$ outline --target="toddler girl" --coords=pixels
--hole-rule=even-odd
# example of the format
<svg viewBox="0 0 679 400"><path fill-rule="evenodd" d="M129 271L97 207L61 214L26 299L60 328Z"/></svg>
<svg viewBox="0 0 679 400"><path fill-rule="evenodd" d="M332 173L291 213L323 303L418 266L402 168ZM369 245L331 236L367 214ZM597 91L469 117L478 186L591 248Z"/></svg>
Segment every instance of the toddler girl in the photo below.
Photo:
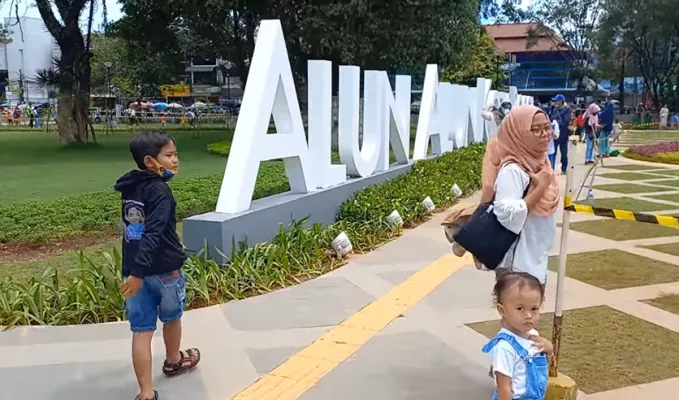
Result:
<svg viewBox="0 0 679 400"><path fill-rule="evenodd" d="M553 347L549 341L540 337L535 328L538 324L540 311L544 297L544 287L536 277L524 272L504 271L498 275L493 292L497 309L502 318L502 327L496 337L483 347L483 352L491 355L492 371L496 382L496 388L492 400L541 400L545 398L548 378L548 366L547 357L552 355Z"/></svg>

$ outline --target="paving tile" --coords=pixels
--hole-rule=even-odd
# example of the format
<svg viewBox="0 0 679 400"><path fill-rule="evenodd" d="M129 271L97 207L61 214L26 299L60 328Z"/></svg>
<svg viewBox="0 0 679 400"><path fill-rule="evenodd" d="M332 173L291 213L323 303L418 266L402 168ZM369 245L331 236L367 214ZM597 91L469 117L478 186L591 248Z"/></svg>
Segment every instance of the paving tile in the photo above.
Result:
<svg viewBox="0 0 679 400"><path fill-rule="evenodd" d="M258 349L245 349L250 358L251 362L259 374L264 374L270 372L280 365L292 356L300 351L305 347L288 347L284 348Z"/></svg>
<svg viewBox="0 0 679 400"><path fill-rule="evenodd" d="M3 391L2 398L9 399L28 398L58 400L86 400L90 399L107 400L133 399L138 392L138 388L130 360L129 361L101 362L55 364L46 366L0 369L0 385ZM211 398L202 383L200 368L173 379L164 378L161 373L162 357L154 359L154 381L162 399L175 400L189 399L202 400Z"/></svg>
<svg viewBox="0 0 679 400"><path fill-rule="evenodd" d="M225 304L221 307L232 327L237 330L259 330L329 326L335 326L375 299L344 278L319 278L291 287L263 295Z"/></svg>
<svg viewBox="0 0 679 400"><path fill-rule="evenodd" d="M493 389L493 381L488 378L487 369L477 363L470 363L463 354L443 343L429 333L420 331L390 335L380 335L372 339L352 357L325 376L313 387L299 398L303 400L348 399L391 400L434 399L490 399Z"/></svg>

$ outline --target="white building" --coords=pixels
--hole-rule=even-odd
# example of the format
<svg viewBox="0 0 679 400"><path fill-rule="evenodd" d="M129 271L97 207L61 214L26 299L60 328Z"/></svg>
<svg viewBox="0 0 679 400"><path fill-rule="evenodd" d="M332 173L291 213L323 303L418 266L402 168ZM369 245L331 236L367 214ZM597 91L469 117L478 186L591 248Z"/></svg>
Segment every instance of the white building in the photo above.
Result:
<svg viewBox="0 0 679 400"><path fill-rule="evenodd" d="M15 18L4 18L4 25L9 28L11 42L4 45L0 44L0 78L4 84L6 78L10 82L5 93L9 102L15 104L19 102L19 84L23 79L24 95L24 101L32 103L43 103L48 101L48 94L46 89L41 88L34 83L37 70L51 68L57 49L56 43L44 25L42 19L24 17L19 19L20 25Z"/></svg>

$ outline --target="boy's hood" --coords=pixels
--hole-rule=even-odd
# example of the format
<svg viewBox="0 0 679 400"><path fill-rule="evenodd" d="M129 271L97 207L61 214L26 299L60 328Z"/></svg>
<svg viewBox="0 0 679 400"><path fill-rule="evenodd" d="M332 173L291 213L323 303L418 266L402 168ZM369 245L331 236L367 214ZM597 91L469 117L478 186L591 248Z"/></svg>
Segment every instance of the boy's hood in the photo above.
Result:
<svg viewBox="0 0 679 400"><path fill-rule="evenodd" d="M128 172L119 178L116 183L114 187L115 191L124 192L133 189L138 185L143 182L156 179L161 180L161 176L156 173L146 170L133 170Z"/></svg>

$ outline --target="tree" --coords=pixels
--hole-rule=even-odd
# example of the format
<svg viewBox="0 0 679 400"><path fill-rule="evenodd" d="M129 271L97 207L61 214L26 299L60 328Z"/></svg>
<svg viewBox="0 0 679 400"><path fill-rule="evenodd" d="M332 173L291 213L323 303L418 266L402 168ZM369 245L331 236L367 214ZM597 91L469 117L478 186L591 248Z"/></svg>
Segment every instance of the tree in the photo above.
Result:
<svg viewBox="0 0 679 400"><path fill-rule="evenodd" d="M643 78L644 89L649 94L656 107L660 107L664 91L670 93L677 82L676 78L679 71L679 9L679 0L604 0L603 7L605 12L602 27L602 36L608 40L613 41L617 47L629 53Z"/></svg>
<svg viewBox="0 0 679 400"><path fill-rule="evenodd" d="M478 4L478 10L479 18L482 22L487 21L491 21L496 23L503 22L519 22L525 19L527 16L526 12L521 8L522 0L480 0Z"/></svg>
<svg viewBox="0 0 679 400"><path fill-rule="evenodd" d="M597 34L603 13L602 0L537 0L531 7L528 14L531 20L536 23L535 27L529 31L529 48L541 38L550 40L554 48L560 50L564 57L572 66L569 77L576 82L578 94L593 88L587 82L597 81L597 72L593 65L597 42Z"/></svg>
<svg viewBox="0 0 679 400"><path fill-rule="evenodd" d="M99 33L92 35L92 50L93 56L91 62L91 86L100 93L108 93L107 85L110 83L114 92L119 96L133 98L157 96L159 92L158 85L172 83L178 79L182 71L182 58L167 52L155 52L142 43L130 42L111 31L107 34ZM106 66L107 61L111 63L110 68Z"/></svg>
<svg viewBox="0 0 679 400"><path fill-rule="evenodd" d="M305 77L307 59L326 59L338 64L353 64L368 69L381 69L405 71L422 68L426 62L454 65L469 54L476 37L478 12L477 0L445 1L427 1L415 3L410 0L396 0L388 2L372 2L365 0L342 2L327 0L276 0L272 1L242 0L208 0L201 2L182 0L168 3L160 0L123 0L123 6L129 26L145 26L155 30L164 30L178 20L208 41L217 55L233 64L245 81L255 42L255 34L260 21L267 18L279 18L284 30L293 71L299 77ZM143 36L143 40L152 42L167 40L156 34Z"/></svg>
<svg viewBox="0 0 679 400"><path fill-rule="evenodd" d="M476 84L476 78L485 78L493 80L496 89L506 77L506 73L502 69L502 65L506 61L503 54L497 50L494 40L487 33L485 29L481 28L470 58L459 62L458 64L445 69L442 74L442 79L449 82L463 84L473 86Z"/></svg>
<svg viewBox="0 0 679 400"><path fill-rule="evenodd" d="M59 129L60 141L64 144L75 144L90 141L89 130L91 126L89 116L90 78L90 60L92 56L90 49L90 41L95 0L55 0L54 4L60 16L60 20L55 16L51 0L36 0L36 4L47 30L53 37L60 49L60 53L55 70L58 74L58 105L57 122ZM82 31L79 24L80 16L88 4L90 8L86 33ZM92 129L92 140L96 140Z"/></svg>
<svg viewBox="0 0 679 400"><path fill-rule="evenodd" d="M7 27L1 23L0 24L0 45L10 43L11 41L10 33ZM0 6L2 4L1 0L0 2Z"/></svg>

